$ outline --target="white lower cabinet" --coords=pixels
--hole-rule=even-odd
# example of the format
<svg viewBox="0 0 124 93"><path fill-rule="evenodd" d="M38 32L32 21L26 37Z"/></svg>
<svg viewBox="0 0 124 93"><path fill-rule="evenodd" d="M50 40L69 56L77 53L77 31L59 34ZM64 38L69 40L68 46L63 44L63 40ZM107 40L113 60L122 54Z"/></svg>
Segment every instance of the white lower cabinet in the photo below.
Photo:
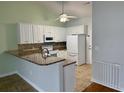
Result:
<svg viewBox="0 0 124 93"><path fill-rule="evenodd" d="M76 81L76 77L74 76L76 76L75 69L75 67L76 69L75 64L70 64L72 65L65 66L64 69L64 76L63 74L64 78L64 92L74 92L75 88Z"/></svg>

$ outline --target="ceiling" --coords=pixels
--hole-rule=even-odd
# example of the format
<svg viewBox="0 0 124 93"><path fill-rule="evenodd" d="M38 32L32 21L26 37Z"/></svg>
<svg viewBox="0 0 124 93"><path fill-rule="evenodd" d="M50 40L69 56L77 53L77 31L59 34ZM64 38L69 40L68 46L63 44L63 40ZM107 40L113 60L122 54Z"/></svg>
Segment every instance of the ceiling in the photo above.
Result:
<svg viewBox="0 0 124 93"><path fill-rule="evenodd" d="M91 16L92 14L92 4L91 3L93 2L85 1L65 1L63 2L64 4L64 9L65 13L67 13L69 15L77 16L78 18L87 17ZM38 2L39 4L44 6L48 8L48 9L52 9L50 10L52 11L59 15L60 13L61 15L62 7L62 1L42 1Z"/></svg>

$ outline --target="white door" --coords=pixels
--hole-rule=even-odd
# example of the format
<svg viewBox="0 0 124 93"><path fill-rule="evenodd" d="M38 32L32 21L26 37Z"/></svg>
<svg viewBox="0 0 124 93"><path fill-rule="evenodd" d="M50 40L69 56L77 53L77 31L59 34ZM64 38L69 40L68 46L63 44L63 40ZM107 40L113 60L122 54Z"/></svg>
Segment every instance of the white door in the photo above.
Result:
<svg viewBox="0 0 124 93"><path fill-rule="evenodd" d="M67 38L67 52L72 53L78 53L78 35L68 35Z"/></svg>
<svg viewBox="0 0 124 93"><path fill-rule="evenodd" d="M86 37L86 63L91 64L92 64L92 39L91 35L88 37Z"/></svg>
<svg viewBox="0 0 124 93"><path fill-rule="evenodd" d="M91 64L92 64L92 24L89 24L88 27L87 34L88 36L86 38L86 63ZM92 23L92 22L91 21L91 23Z"/></svg>

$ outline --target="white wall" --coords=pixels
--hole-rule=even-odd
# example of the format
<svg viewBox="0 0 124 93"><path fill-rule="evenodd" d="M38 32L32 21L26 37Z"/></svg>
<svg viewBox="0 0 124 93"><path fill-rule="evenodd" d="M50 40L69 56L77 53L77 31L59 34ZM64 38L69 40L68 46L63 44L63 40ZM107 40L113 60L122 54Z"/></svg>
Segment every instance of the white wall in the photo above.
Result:
<svg viewBox="0 0 124 93"><path fill-rule="evenodd" d="M94 64L94 62L103 62L111 64L115 63L120 65L121 66L120 68L119 88L117 89L124 91L124 79L123 81L124 75L124 42L123 44L124 40L124 2L102 2L96 1L98 2L93 2L93 11L92 9L93 15L93 49L93 78L96 82L97 81L99 76L96 76L95 73L99 73L98 72L101 68L98 71L96 68Z"/></svg>
<svg viewBox="0 0 124 93"><path fill-rule="evenodd" d="M8 74L15 72L16 68L16 64L15 63L16 59L13 59L10 55L6 53L2 53L1 55L0 53L0 77L5 75Z"/></svg>

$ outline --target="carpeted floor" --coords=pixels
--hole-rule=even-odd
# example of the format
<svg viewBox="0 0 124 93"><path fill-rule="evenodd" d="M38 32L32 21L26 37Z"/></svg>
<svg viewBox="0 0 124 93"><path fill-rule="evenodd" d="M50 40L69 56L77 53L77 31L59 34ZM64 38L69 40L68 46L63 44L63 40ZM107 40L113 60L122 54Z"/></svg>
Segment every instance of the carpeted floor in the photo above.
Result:
<svg viewBox="0 0 124 93"><path fill-rule="evenodd" d="M92 83L91 80L91 74L92 68L91 70L92 65L88 64L83 64L85 65L77 66L76 69L76 86L75 90L76 92L80 92L84 90L86 88Z"/></svg>

